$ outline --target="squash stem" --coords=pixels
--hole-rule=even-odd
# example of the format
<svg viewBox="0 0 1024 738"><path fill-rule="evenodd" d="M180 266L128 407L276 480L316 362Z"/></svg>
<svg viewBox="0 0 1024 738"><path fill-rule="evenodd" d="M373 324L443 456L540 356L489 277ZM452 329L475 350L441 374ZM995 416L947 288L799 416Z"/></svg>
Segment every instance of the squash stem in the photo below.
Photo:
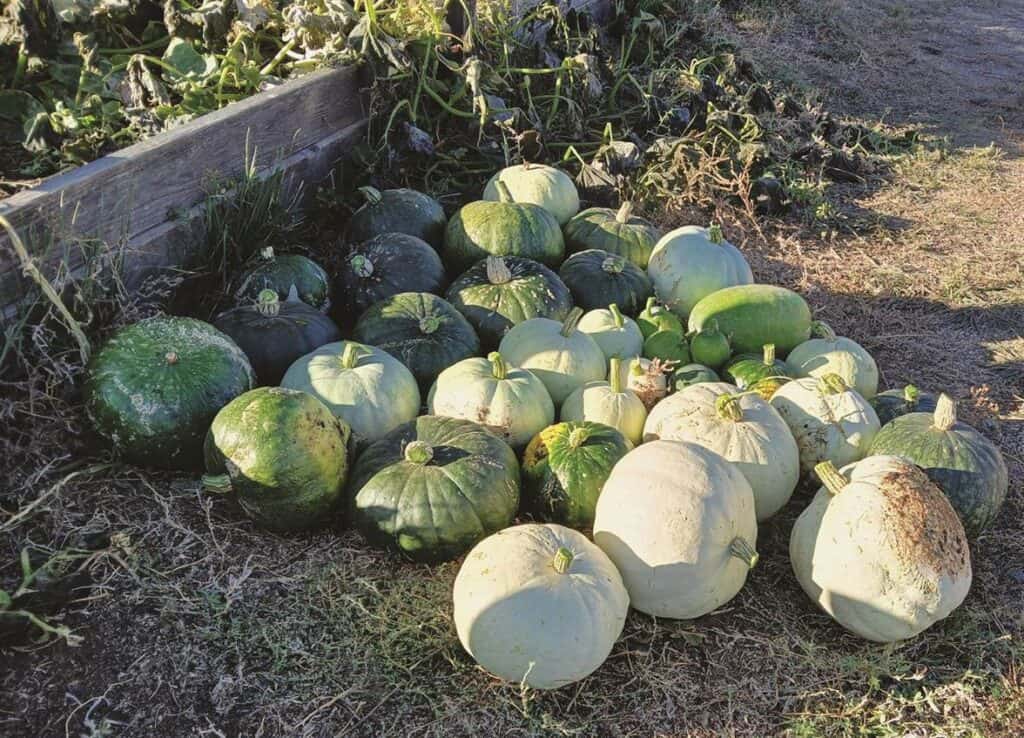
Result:
<svg viewBox="0 0 1024 738"><path fill-rule="evenodd" d="M265 289L258 294L256 307L260 314L270 317L277 316L280 310L280 304L278 296L275 290Z"/></svg>
<svg viewBox="0 0 1024 738"><path fill-rule="evenodd" d="M948 431L957 423L957 415L955 402L949 395L942 393L937 400L936 409L933 416L933 427L942 431Z"/></svg>
<svg viewBox="0 0 1024 738"><path fill-rule="evenodd" d="M656 306L656 302L657 300L656 296L650 296L647 300L645 307L645 311L649 314L653 311Z"/></svg>
<svg viewBox="0 0 1024 738"><path fill-rule="evenodd" d="M572 551L565 547L560 547L553 558L552 565L555 571L560 574L565 574L568 570L574 558Z"/></svg>
<svg viewBox="0 0 1024 738"><path fill-rule="evenodd" d="M602 270L609 274L618 274L623 271L625 264L625 259L619 255L610 255L602 261Z"/></svg>
<svg viewBox="0 0 1024 738"><path fill-rule="evenodd" d="M610 304L608 309L612 316L615 327L621 329L624 325L624 318L617 304L615 303Z"/></svg>
<svg viewBox="0 0 1024 738"><path fill-rule="evenodd" d="M828 341L835 341L837 336L834 330L824 321L813 321L811 325L811 335L815 337L824 339Z"/></svg>
<svg viewBox="0 0 1024 738"><path fill-rule="evenodd" d="M499 285L508 283L512 278L512 273L504 259L498 256L488 256L486 260L486 272L488 280L492 285Z"/></svg>
<svg viewBox="0 0 1024 738"><path fill-rule="evenodd" d="M820 393L825 395L832 394L839 394L849 389L842 377L834 373L830 373L823 376L819 382L819 389Z"/></svg>
<svg viewBox="0 0 1024 738"><path fill-rule="evenodd" d="M419 328L422 333L427 334L432 334L440 327L441 321L441 317L434 315L429 315L422 317L419 321Z"/></svg>
<svg viewBox="0 0 1024 738"><path fill-rule="evenodd" d="M492 373L495 379L502 380L506 379L507 375L507 365L500 353L495 351L490 353L487 358L492 366Z"/></svg>
<svg viewBox="0 0 1024 738"><path fill-rule="evenodd" d="M349 341L345 345L340 362L343 369L350 369L354 368L359 358L364 352L364 347L357 343Z"/></svg>
<svg viewBox="0 0 1024 738"><path fill-rule="evenodd" d="M776 350L774 344L769 343L763 346L763 364L770 367L774 365L776 357Z"/></svg>
<svg viewBox="0 0 1024 738"><path fill-rule="evenodd" d="M742 560L751 569L759 562L759 555L753 547L742 537L735 537L730 544L730 554Z"/></svg>
<svg viewBox="0 0 1024 738"><path fill-rule="evenodd" d="M370 277L374 271L374 266L371 260L362 254L356 254L351 259L349 263L356 275L363 279Z"/></svg>
<svg viewBox="0 0 1024 738"><path fill-rule="evenodd" d="M228 474L206 474L201 477L201 482L205 490L213 494L226 494L232 491L232 486L230 478Z"/></svg>
<svg viewBox="0 0 1024 738"><path fill-rule="evenodd" d="M710 223L708 230L708 237L711 242L717 245L723 243L724 239L723 232L720 223Z"/></svg>
<svg viewBox="0 0 1024 738"><path fill-rule="evenodd" d="M622 393L622 379L620 374L621 360L618 356L614 356L609 359L609 375L608 379L611 391L616 394Z"/></svg>
<svg viewBox="0 0 1024 738"><path fill-rule="evenodd" d="M377 189L371 186L364 186L357 189L364 197L369 205L374 206L379 204L382 200L382 193Z"/></svg>
<svg viewBox="0 0 1024 738"><path fill-rule="evenodd" d="M433 459L434 451L431 445L425 442L416 440L409 443L405 446L404 456L407 461L419 465L426 465Z"/></svg>
<svg viewBox="0 0 1024 738"><path fill-rule="evenodd" d="M577 328L579 322L583 314L583 310L578 307L574 307L570 312L564 322L560 332L563 337L569 337Z"/></svg>
<svg viewBox="0 0 1024 738"><path fill-rule="evenodd" d="M740 406L739 399L740 395L723 394L716 398L716 412L720 418L732 421L737 422L743 419L743 411Z"/></svg>
<svg viewBox="0 0 1024 738"><path fill-rule="evenodd" d="M838 494L848 483L847 479L835 466L832 461L825 461L816 465L814 469L815 473L832 496Z"/></svg>
<svg viewBox="0 0 1024 738"><path fill-rule="evenodd" d="M581 425L581 426L574 428L570 433L568 440L569 446L574 449L577 449L586 442L590 434L589 429Z"/></svg>
<svg viewBox="0 0 1024 738"><path fill-rule="evenodd" d="M511 192L506 183L499 179L495 181L495 188L497 192L499 202L508 203L513 203L514 199Z"/></svg>
<svg viewBox="0 0 1024 738"><path fill-rule="evenodd" d="M179 360L179 357L177 353L173 351L170 351L165 354L165 360L168 365L172 366L177 364Z"/></svg>
<svg viewBox="0 0 1024 738"><path fill-rule="evenodd" d="M630 201L624 201L621 205L616 214L615 218L618 223L623 224L627 223L631 215L633 206Z"/></svg>
<svg viewBox="0 0 1024 738"><path fill-rule="evenodd" d="M907 384L903 390L903 396L905 401L912 406L916 406L919 400L919 390L914 384Z"/></svg>
<svg viewBox="0 0 1024 738"><path fill-rule="evenodd" d="M270 261L274 260L275 254L273 247L267 247L263 248L260 252L260 256L263 260Z"/></svg>

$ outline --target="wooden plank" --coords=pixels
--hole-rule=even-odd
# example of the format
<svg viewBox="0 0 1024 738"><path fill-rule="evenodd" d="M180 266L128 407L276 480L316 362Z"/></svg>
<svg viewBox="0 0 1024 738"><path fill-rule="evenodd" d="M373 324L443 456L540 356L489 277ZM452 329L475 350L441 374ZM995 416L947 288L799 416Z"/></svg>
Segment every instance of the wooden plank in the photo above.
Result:
<svg viewBox="0 0 1024 738"><path fill-rule="evenodd" d="M366 107L359 90L362 74L354 67L318 71L194 120L190 123L114 153L69 172L47 179L35 188L0 201L0 211L21 233L54 234L55 238L34 238L30 243L58 244L73 237L97 238L112 244L125 241L166 222L172 212L186 210L201 201L211 176L234 177L243 169L248 131L249 146L255 149L261 166L327 138L366 117ZM5 234L0 236L0 274L18 267ZM33 253L43 262L60 254Z"/></svg>

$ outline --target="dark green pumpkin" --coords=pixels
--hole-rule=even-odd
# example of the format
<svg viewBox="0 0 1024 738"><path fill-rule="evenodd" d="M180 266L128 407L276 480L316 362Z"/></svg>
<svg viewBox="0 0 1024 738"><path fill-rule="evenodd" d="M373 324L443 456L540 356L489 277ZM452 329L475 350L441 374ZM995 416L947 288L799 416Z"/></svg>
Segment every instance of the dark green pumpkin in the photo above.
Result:
<svg viewBox="0 0 1024 738"><path fill-rule="evenodd" d="M870 402L883 426L895 418L914 412L933 413L936 407L938 396L931 393L920 391L915 385L909 384L903 388L888 390L878 393Z"/></svg>
<svg viewBox="0 0 1024 738"><path fill-rule="evenodd" d="M549 426L534 437L525 450L523 460L523 490L524 504L538 519L580 529L592 527L597 499L612 469L621 458L632 449L632 445L620 431L604 424L586 421L570 421Z"/></svg>
<svg viewBox="0 0 1024 738"><path fill-rule="evenodd" d="M870 455L894 455L903 457L920 466L934 483L942 489L957 512L968 535L974 536L988 526L997 516L1005 500L1008 487L1008 471L998 447L971 426L957 420L955 402L945 394L939 396L934 413L916 412L897 417L885 425L875 437L870 450Z"/></svg>
<svg viewBox="0 0 1024 738"><path fill-rule="evenodd" d="M394 295L374 305L361 315L355 326L353 336L356 341L380 348L401 361L414 374L422 389L428 389L439 373L456 362L480 354L480 343L472 325L445 299L429 293L408 292Z"/></svg>
<svg viewBox="0 0 1024 738"><path fill-rule="evenodd" d="M264 527L281 531L305 529L328 523L342 494L348 469L347 452L350 430L345 421L335 417L321 401L306 392L278 387L263 387L241 394L218 412L206 436L204 451L207 473L202 482L209 491L219 493L234 492L239 503L246 513Z"/></svg>
<svg viewBox="0 0 1024 738"><path fill-rule="evenodd" d="M481 539L510 525L519 506L520 474L517 458L509 445L479 425L468 420L427 415L403 425L364 449L353 468L350 486L354 523L372 543L401 551L417 561L441 561L461 555Z"/></svg>
<svg viewBox="0 0 1024 738"><path fill-rule="evenodd" d="M674 331L662 330L652 334L645 340L643 348L643 357L650 359L659 359L663 362L673 362L677 364L687 364L692 360L687 340L685 336Z"/></svg>
<svg viewBox="0 0 1024 738"><path fill-rule="evenodd" d="M583 210L565 223L564 232L567 252L571 254L591 249L597 249L622 256L641 269L645 269L654 247L663 234L660 229L649 221L631 214L632 204L626 201L618 210L596 207Z"/></svg>
<svg viewBox="0 0 1024 738"><path fill-rule="evenodd" d="M709 382L717 382L721 381L719 377L715 371L708 367L697 363L691 363L680 367L675 370L672 375L669 382L671 391L679 391L694 384Z"/></svg>
<svg viewBox="0 0 1024 738"><path fill-rule="evenodd" d="M234 398L253 387L256 378L245 353L226 335L207 323L195 319L169 316L148 319L119 330L94 356L88 368L84 390L86 410L97 432L111 442L115 450L134 463L161 468L190 470L202 468L204 436L218 411Z"/></svg>
<svg viewBox="0 0 1024 738"><path fill-rule="evenodd" d="M345 240L350 243L361 243L387 233L402 233L421 239L436 249L442 247L447 219L440 203L426 194L407 188L380 190L370 187L362 187L359 191L367 201L350 218L345 234Z"/></svg>
<svg viewBox="0 0 1024 738"><path fill-rule="evenodd" d="M488 255L503 256L515 256L532 259L556 269L564 257L564 241L558 222L552 214L538 205L513 202L504 183L499 181L497 185L502 197L501 201L477 201L468 204L458 211L448 223L441 255L450 275L459 275Z"/></svg>
<svg viewBox="0 0 1024 738"><path fill-rule="evenodd" d="M793 372L785 362L775 358L775 348L773 344L764 344L762 354L745 353L737 355L726 366L723 372L727 379L741 389L746 389L769 377L793 377Z"/></svg>
<svg viewBox="0 0 1024 738"><path fill-rule="evenodd" d="M236 307L219 314L213 321L214 326L232 338L245 353L260 385L277 385L288 368L296 359L325 344L341 340L341 333L333 320L303 302L280 302L274 290L264 290L255 304Z"/></svg>
<svg viewBox="0 0 1024 738"><path fill-rule="evenodd" d="M436 251L423 239L403 233L384 233L363 242L348 246L334 283L335 313L342 324L349 325L373 304L399 293L408 292L424 292L440 294L447 283L444 268Z"/></svg>
<svg viewBox="0 0 1024 738"><path fill-rule="evenodd" d="M606 307L611 303L616 303L624 314L635 316L643 309L653 290L650 280L644 271L621 256L595 249L590 249L570 256L561 266L558 274L568 287L577 305L587 311Z"/></svg>
<svg viewBox="0 0 1024 738"><path fill-rule="evenodd" d="M717 320L711 319L699 331L693 332L690 336L690 347L691 355L694 361L717 370L723 366L729 359L731 355L731 347L727 336L719 330Z"/></svg>
<svg viewBox="0 0 1024 738"><path fill-rule="evenodd" d="M479 261L453 283L447 293L446 298L473 325L485 347L494 349L510 328L526 320L539 317L563 321L573 306L571 294L557 274L539 262L519 257L492 257Z"/></svg>
<svg viewBox="0 0 1024 738"><path fill-rule="evenodd" d="M230 290L236 305L248 305L254 303L265 288L276 292L280 301L299 300L323 312L327 312L330 306L328 274L316 262L299 254L276 254L272 248L266 248L260 252L235 280Z"/></svg>
<svg viewBox="0 0 1024 738"><path fill-rule="evenodd" d="M656 296L647 297L645 308L637 316L636 321L645 339L654 333L661 330L667 330L682 334L684 330L680 319L665 307L658 304Z"/></svg>

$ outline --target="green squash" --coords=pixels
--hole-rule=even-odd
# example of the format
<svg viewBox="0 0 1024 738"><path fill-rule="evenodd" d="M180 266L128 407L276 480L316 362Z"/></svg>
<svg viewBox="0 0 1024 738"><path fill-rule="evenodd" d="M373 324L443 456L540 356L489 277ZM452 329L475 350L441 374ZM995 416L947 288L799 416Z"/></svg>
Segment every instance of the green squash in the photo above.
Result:
<svg viewBox="0 0 1024 738"><path fill-rule="evenodd" d="M400 293L374 305L359 317L352 336L358 341L384 350L398 359L410 369L422 388L428 389L441 371L462 359L477 355L481 346L472 326L449 302L430 293Z"/></svg>
<svg viewBox="0 0 1024 738"><path fill-rule="evenodd" d="M1008 487L1008 470L999 449L973 427L957 420L955 402L943 393L938 399L934 413L916 412L897 417L883 427L875 437L870 449L871 455L893 455L905 458L921 467L932 481L946 494L969 536L977 535L995 520L1006 498Z"/></svg>
<svg viewBox="0 0 1024 738"><path fill-rule="evenodd" d="M559 271L559 275L571 291L576 303L585 310L594 310L615 302L626 315L635 315L641 310L652 293L650 281L641 269L621 256L594 249L573 254L563 263Z"/></svg>
<svg viewBox="0 0 1024 738"><path fill-rule="evenodd" d="M256 301L264 289L274 290L281 301L301 301L325 313L330 307L328 274L317 263L300 254L276 254L270 247L264 249L236 279L230 290L236 305L249 305Z"/></svg>
<svg viewBox="0 0 1024 738"><path fill-rule="evenodd" d="M663 363L672 362L678 364L690 363L691 357L688 344L684 335L673 331L663 330L652 334L644 341L643 356L649 359L660 359Z"/></svg>
<svg viewBox="0 0 1024 738"><path fill-rule="evenodd" d="M792 377L780 375L770 375L762 378L750 386L749 390L755 392L766 400L770 400L778 390L784 385L792 381Z"/></svg>
<svg viewBox="0 0 1024 738"><path fill-rule="evenodd" d="M562 321L574 305L569 290L555 272L538 262L526 258L489 256L472 267L454 282L445 297L475 328L483 344L489 348L496 347L510 328L526 320L541 317Z"/></svg>
<svg viewBox="0 0 1024 738"><path fill-rule="evenodd" d="M485 536L510 526L519 505L520 471L515 452L501 439L469 420L426 415L404 425L366 448L353 467L350 485L354 523L371 542L398 550L417 561L442 561L460 556Z"/></svg>
<svg viewBox="0 0 1024 738"><path fill-rule="evenodd" d="M524 505L539 519L579 529L592 528L597 500L604 484L616 463L634 446L617 430L600 422L561 422L544 429L533 438L524 452L522 468Z"/></svg>
<svg viewBox="0 0 1024 738"><path fill-rule="evenodd" d="M710 320L698 331L690 335L690 350L692 358L695 362L716 370L720 369L729 359L732 354L732 349L727 336L719 330L717 320Z"/></svg>
<svg viewBox="0 0 1024 738"><path fill-rule="evenodd" d="M426 292L440 294L447 283L444 267L435 249L422 239L402 233L384 233L361 243L349 245L337 273L334 284L335 312L340 322L349 325L373 304L397 294L407 292Z"/></svg>
<svg viewBox="0 0 1024 738"><path fill-rule="evenodd" d="M307 392L320 400L338 417L346 421L352 431L352 437L357 447L379 439L398 426L415 418L419 413L421 402L419 386L407 367L386 351L350 341L342 341L322 346L294 362L282 378L281 386Z"/></svg>
<svg viewBox="0 0 1024 738"><path fill-rule="evenodd" d="M96 431L113 444L115 450L133 463L160 468L190 470L202 467L204 436L218 411L231 400L254 387L255 376L246 355L230 338L207 323L189 318L167 316L151 318L121 329L94 355L87 369L84 390L86 411Z"/></svg>
<svg viewBox="0 0 1024 738"><path fill-rule="evenodd" d="M387 233L403 233L421 239L436 249L440 248L443 242L447 219L440 203L423 193L407 188L385 190L381 191L369 186L358 189L367 201L350 218L345 234L345 242L360 243Z"/></svg>
<svg viewBox="0 0 1024 738"><path fill-rule="evenodd" d="M261 525L279 531L306 529L328 523L342 493L348 469L347 448L350 431L345 421L334 417L329 409L315 397L300 391L277 387L263 387L241 394L218 412L206 436L204 452L208 475L203 477L204 487L219 494L232 490L244 511Z"/></svg>
<svg viewBox="0 0 1024 738"><path fill-rule="evenodd" d="M793 377L793 370L783 361L776 359L774 344L765 344L760 354L739 354L728 363L723 371L724 376L732 383L742 390L751 388L761 380L771 377Z"/></svg>
<svg viewBox="0 0 1024 738"><path fill-rule="evenodd" d="M276 292L264 289L255 305L235 307L218 315L213 322L214 327L231 337L247 355L260 385L277 385L290 365L296 360L321 345L340 340L341 335L337 326L331 319L305 303L299 302L280 302Z"/></svg>
<svg viewBox="0 0 1024 738"><path fill-rule="evenodd" d="M590 336L578 330L577 326L583 311L577 307L572 310L563 323L542 317L526 321L512 328L501 341L499 351L509 363L532 372L543 382L556 406L560 406L573 391L591 381L601 380L605 374L605 357L600 347Z"/></svg>
<svg viewBox="0 0 1024 738"><path fill-rule="evenodd" d="M679 367L674 371L670 380L671 391L676 392L695 384L711 382L721 382L720 378L714 370L706 366L696 363L692 363Z"/></svg>
<svg viewBox="0 0 1024 738"><path fill-rule="evenodd" d="M563 171L547 165L528 162L523 164L506 167L493 175L484 188L483 201L498 201L502 199L499 182L507 188L511 196L516 202L533 204L543 208L553 215L560 227L566 224L579 211L579 199L577 190L571 178Z"/></svg>
<svg viewBox="0 0 1024 738"><path fill-rule="evenodd" d="M662 234L661 230L645 219L631 215L632 205L628 200L617 210L597 207L586 209L575 216L563 227L567 250L570 254L592 249L598 249L622 256L641 269L646 269L651 253Z"/></svg>
<svg viewBox="0 0 1024 738"><path fill-rule="evenodd" d="M832 373L841 376L847 384L855 389L869 402L877 393L879 373L875 360L861 345L851 339L837 335L825 321L814 321L811 326L812 338L795 347L787 357L787 362L798 376L820 377Z"/></svg>
<svg viewBox="0 0 1024 738"><path fill-rule="evenodd" d="M689 331L700 331L710 320L715 320L720 330L728 335L733 350L742 353L759 353L764 345L770 343L775 345L777 354L783 356L810 337L811 311L804 299L789 289L772 285L754 284L729 287L708 295L695 305L689 316Z"/></svg>
<svg viewBox="0 0 1024 738"><path fill-rule="evenodd" d="M750 267L740 251L722 237L721 228L716 225L706 228L691 225L676 229L664 235L655 246L646 270L659 300L681 318L685 318L702 298L726 287L752 284L754 280Z"/></svg>
<svg viewBox="0 0 1024 738"><path fill-rule="evenodd" d="M898 417L914 412L933 413L937 405L938 395L921 391L914 384L909 384L901 389L886 390L877 394L870 402L883 426Z"/></svg>
<svg viewBox="0 0 1024 738"><path fill-rule="evenodd" d="M663 330L671 331L681 334L685 332L680 319L665 307L657 303L657 298L653 296L648 298L644 309L637 317L636 321L645 339L654 333Z"/></svg>
<svg viewBox="0 0 1024 738"><path fill-rule="evenodd" d="M459 210L448 223L441 256L451 275L460 274L489 255L502 256L515 256L532 259L552 268L557 268L563 259L565 247L558 221L546 209L534 204L514 202L503 182L497 188L502 194L501 200L471 202Z"/></svg>
<svg viewBox="0 0 1024 738"><path fill-rule="evenodd" d="M607 359L615 357L622 359L629 359L640 355L643 347L643 335L635 321L623 315L616 304L612 303L605 309L591 310L584 314L578 325L579 330L591 336L599 346Z"/></svg>

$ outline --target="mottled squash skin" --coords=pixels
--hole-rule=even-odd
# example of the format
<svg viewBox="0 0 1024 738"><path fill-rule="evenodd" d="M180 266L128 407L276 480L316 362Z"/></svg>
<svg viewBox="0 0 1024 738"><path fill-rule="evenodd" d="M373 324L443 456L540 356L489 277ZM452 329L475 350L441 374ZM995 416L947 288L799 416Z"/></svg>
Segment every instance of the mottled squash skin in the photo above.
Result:
<svg viewBox="0 0 1024 738"><path fill-rule="evenodd" d="M217 412L231 400L254 386L255 376L246 355L230 338L210 325L196 319L166 316L148 319L119 330L95 355L89 365L84 390L86 410L97 432L111 442L115 450L134 464L168 469L195 470L202 467L204 436Z"/></svg>
<svg viewBox="0 0 1024 738"><path fill-rule="evenodd" d="M273 249L265 249L235 280L230 290L236 305L249 305L257 300L261 291L265 289L275 290L281 302L296 298L322 312L327 312L330 307L329 278L323 268L311 259L299 254L275 254Z"/></svg>
<svg viewBox="0 0 1024 738"><path fill-rule="evenodd" d="M360 190L367 201L350 218L345 234L345 240L351 243L360 243L386 233L403 233L423 240L436 249L442 246L447 219L439 202L425 194L408 188L391 189L379 191L370 187L365 187Z"/></svg>
<svg viewBox="0 0 1024 738"><path fill-rule="evenodd" d="M596 249L578 252L566 259L559 271L559 275L572 292L575 303L585 310L593 310L603 308L612 303L617 304L625 315L635 316L643 309L652 292L651 283L644 271L623 257Z"/></svg>
<svg viewBox="0 0 1024 738"><path fill-rule="evenodd" d="M617 210L597 207L586 209L575 216L563 227L567 250L570 254L592 249L598 249L624 257L641 269L646 269L654 246L662 236L662 231L649 221L631 214L631 205L627 202Z"/></svg>
<svg viewBox="0 0 1024 738"><path fill-rule="evenodd" d="M525 203L479 201L468 204L458 211L448 223L441 255L450 275L459 275L486 256L515 256L532 259L552 268L557 268L563 260L565 247L563 237L557 221L548 211L539 206Z"/></svg>

